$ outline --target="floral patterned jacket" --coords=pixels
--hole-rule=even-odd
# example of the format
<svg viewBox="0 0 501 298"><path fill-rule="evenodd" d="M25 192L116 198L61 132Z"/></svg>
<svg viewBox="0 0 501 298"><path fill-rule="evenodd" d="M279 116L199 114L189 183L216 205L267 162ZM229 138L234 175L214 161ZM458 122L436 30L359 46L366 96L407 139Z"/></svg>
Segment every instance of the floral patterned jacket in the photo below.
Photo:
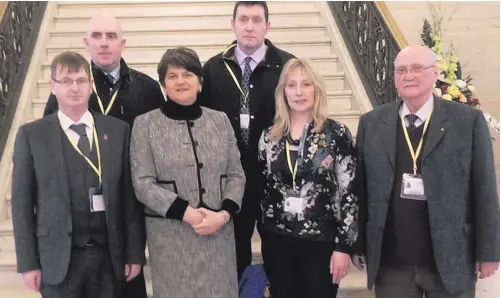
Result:
<svg viewBox="0 0 501 298"><path fill-rule="evenodd" d="M262 216L263 225L266 230L279 233L317 241L332 242L335 251L349 252L357 239L358 231L358 198L354 192L356 165L356 153L351 134L346 126L336 121L328 119L324 124L320 132L314 132L314 122L304 128L300 141L297 161L298 165L295 189L292 184L292 175L287 162L286 153L286 136L277 141L270 138L270 128L264 131L259 141L259 158L262 163L265 179L264 194L261 200ZM306 199L306 205L302 216L284 212L283 203L287 196L299 196Z"/></svg>

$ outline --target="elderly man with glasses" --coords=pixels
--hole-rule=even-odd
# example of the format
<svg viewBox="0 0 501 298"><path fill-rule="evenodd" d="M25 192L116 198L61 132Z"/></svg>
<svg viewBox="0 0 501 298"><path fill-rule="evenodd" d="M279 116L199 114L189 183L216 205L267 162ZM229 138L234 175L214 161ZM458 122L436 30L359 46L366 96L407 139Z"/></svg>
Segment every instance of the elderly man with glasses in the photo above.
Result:
<svg viewBox="0 0 501 298"><path fill-rule="evenodd" d="M395 61L395 84L402 101L387 104L361 116L357 137L357 147L359 158L358 176L361 206L360 217L361 230L359 252L367 257L369 288L375 287L376 297L474 297L477 278L485 278L490 276L498 269L500 248L499 209L494 162L490 135L482 112L471 107L434 96L432 92L439 73L435 55L431 50L422 46L409 46L400 52ZM357 267L361 267L361 256L354 256L353 261Z"/></svg>

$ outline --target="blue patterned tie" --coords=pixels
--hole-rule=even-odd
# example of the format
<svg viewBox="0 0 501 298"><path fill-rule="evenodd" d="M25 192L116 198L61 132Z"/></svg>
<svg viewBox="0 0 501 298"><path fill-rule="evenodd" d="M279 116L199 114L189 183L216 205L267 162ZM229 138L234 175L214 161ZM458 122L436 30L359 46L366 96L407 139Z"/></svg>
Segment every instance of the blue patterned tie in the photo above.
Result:
<svg viewBox="0 0 501 298"><path fill-rule="evenodd" d="M253 59L249 56L244 59L245 66L244 64L244 70L241 85L243 93L241 96L240 113L243 114L249 114L249 86L250 78L252 71L250 65L250 61ZM245 145L248 146L249 132L248 128L241 128L241 135Z"/></svg>

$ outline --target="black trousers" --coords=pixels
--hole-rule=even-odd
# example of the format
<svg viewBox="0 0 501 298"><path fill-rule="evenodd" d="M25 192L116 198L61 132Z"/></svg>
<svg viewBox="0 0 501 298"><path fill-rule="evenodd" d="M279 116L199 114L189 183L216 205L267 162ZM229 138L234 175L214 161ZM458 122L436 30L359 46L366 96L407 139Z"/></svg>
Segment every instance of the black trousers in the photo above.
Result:
<svg viewBox="0 0 501 298"><path fill-rule="evenodd" d="M118 298L120 294L121 287L114 274L109 253L109 249L107 245L95 245L88 247L73 247L72 249L70 262L67 274L62 283L57 285L53 285L41 284L41 294L43 298Z"/></svg>
<svg viewBox="0 0 501 298"><path fill-rule="evenodd" d="M273 298L332 298L336 297L338 289L338 285L332 283L332 278L329 267L331 256L333 251L333 247L332 243L324 243L301 239L290 236L286 236L271 232L265 231L262 236L262 254L264 263L264 267L270 284L270 292Z"/></svg>
<svg viewBox="0 0 501 298"><path fill-rule="evenodd" d="M234 229L236 250L238 279L240 279L246 267L252 263L252 256L251 239L253 235L256 222L260 215L259 198L254 195L246 188L240 212L234 217ZM258 230L260 233L260 228L258 225Z"/></svg>
<svg viewBox="0 0 501 298"><path fill-rule="evenodd" d="M143 270L141 270L140 274L134 279L128 282L124 281L122 287L122 291L121 298L147 298L147 293L145 279Z"/></svg>

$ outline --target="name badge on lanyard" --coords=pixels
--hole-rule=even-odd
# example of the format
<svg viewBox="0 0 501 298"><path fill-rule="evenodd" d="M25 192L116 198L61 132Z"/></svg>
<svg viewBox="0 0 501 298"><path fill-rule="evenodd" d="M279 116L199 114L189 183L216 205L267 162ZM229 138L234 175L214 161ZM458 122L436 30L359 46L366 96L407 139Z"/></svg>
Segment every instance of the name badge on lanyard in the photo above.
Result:
<svg viewBox="0 0 501 298"><path fill-rule="evenodd" d="M249 127L250 121L250 115L248 114L240 114L240 127L246 129L250 128Z"/></svg>
<svg viewBox="0 0 501 298"><path fill-rule="evenodd" d="M304 210L306 202L303 198L299 197L289 196L284 199L284 212L289 213L295 214L301 216L303 215ZM292 166L292 162L290 154L290 144L286 139L286 155L288 164L292 177L293 182L293 186L294 192L296 187L296 179L298 168L298 160L296 159L294 167Z"/></svg>
<svg viewBox="0 0 501 298"><path fill-rule="evenodd" d="M430 111L424 124L423 132L416 151L415 152L408 133L405 124L403 117L401 117L401 121L404 134L411 156L413 163L413 174L408 173L404 173L402 178L402 182L400 195L402 199L408 199L426 201L425 191L424 184L422 177L417 172L417 161L423 145L423 140L429 124L433 110L433 107Z"/></svg>

